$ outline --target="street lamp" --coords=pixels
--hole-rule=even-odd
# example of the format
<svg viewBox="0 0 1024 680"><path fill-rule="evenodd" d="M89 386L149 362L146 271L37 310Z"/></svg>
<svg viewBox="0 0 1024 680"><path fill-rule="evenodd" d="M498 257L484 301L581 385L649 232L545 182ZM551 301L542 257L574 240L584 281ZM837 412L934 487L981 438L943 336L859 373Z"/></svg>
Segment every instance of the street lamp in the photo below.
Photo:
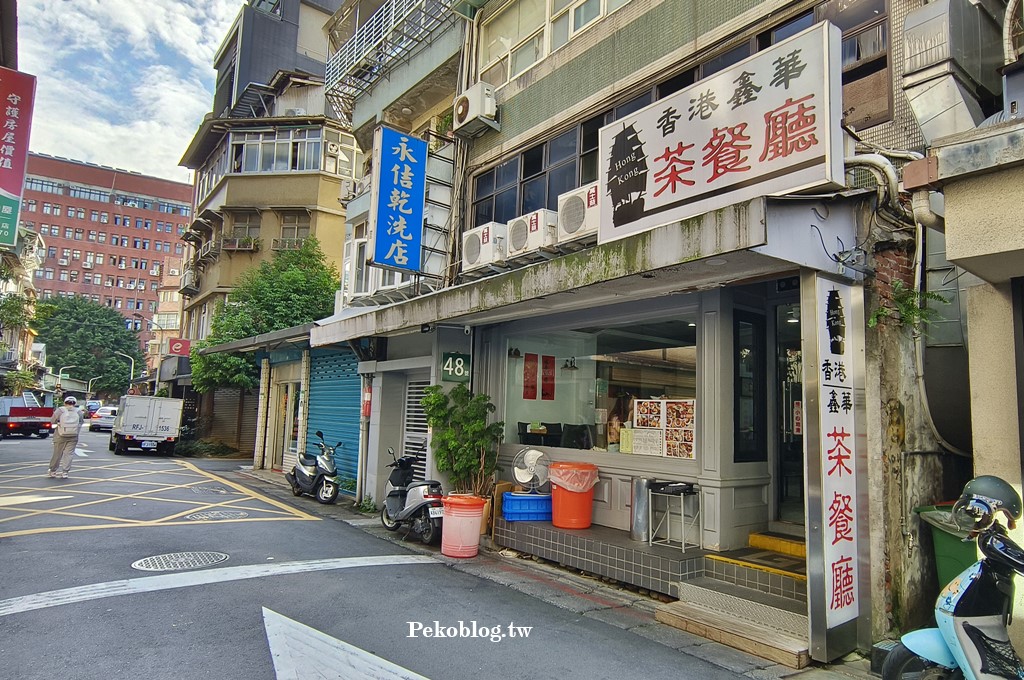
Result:
<svg viewBox="0 0 1024 680"><path fill-rule="evenodd" d="M119 351L114 351L114 353L129 359L130 363L130 372L129 389L131 389L131 384L134 379L134 364L135 366L134 358L127 354Z"/></svg>
<svg viewBox="0 0 1024 680"><path fill-rule="evenodd" d="M76 368L76 365L68 365L60 368L58 372L56 381L55 390L60 390L62 386L61 385L61 380L63 376L64 371L72 368Z"/></svg>
<svg viewBox="0 0 1024 680"><path fill-rule="evenodd" d="M94 381L100 378L102 376L96 376L89 379L88 384L87 391L87 395L86 397L87 401L91 399L93 395L92 390L92 386Z"/></svg>
<svg viewBox="0 0 1024 680"><path fill-rule="evenodd" d="M156 358L154 367L156 375L153 381L153 389L155 391L159 384L159 379L160 367L162 356L162 345L163 337L161 336L157 338L158 342L158 351L156 354ZM153 319L148 319L136 311L132 316L138 319L146 321L157 329L162 335L166 330Z"/></svg>

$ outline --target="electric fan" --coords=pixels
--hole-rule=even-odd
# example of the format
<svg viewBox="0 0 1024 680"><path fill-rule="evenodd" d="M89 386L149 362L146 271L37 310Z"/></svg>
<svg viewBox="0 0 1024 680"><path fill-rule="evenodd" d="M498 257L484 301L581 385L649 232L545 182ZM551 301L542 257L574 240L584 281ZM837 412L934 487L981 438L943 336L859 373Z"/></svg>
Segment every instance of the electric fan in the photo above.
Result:
<svg viewBox="0 0 1024 680"><path fill-rule="evenodd" d="M549 460L543 452L533 449L525 449L516 454L513 464L513 475L516 482L528 489L524 492L517 492L528 494L540 494L540 488L547 484L549 476L548 472Z"/></svg>

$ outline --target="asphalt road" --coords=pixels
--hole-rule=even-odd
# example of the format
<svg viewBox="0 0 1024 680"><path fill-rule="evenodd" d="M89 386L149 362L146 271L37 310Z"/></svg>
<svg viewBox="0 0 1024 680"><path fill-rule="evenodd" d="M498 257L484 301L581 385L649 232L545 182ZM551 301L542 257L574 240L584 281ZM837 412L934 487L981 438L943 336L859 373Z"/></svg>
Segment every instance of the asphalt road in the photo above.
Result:
<svg viewBox="0 0 1024 680"><path fill-rule="evenodd" d="M0 678L29 679L331 678L422 677L447 680L491 678L776 678L792 672L653 622L652 606L637 606L636 596L616 597L598 586L493 555L456 561L392 535L378 537L359 526L373 522L260 483L236 471L244 461L209 461L136 455L119 457L107 452L107 433L82 433L82 451L65 481L45 477L53 440L10 438L0 441Z"/></svg>

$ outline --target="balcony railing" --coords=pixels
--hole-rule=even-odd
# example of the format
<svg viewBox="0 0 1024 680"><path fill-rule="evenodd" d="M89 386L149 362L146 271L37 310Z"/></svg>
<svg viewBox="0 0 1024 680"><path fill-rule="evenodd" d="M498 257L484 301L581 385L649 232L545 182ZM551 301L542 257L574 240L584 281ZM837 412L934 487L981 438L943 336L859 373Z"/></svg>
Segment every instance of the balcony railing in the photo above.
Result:
<svg viewBox="0 0 1024 680"><path fill-rule="evenodd" d="M300 249L307 239L305 238L272 238L271 249L275 251L284 250L296 250Z"/></svg>
<svg viewBox="0 0 1024 680"><path fill-rule="evenodd" d="M221 250L226 251L248 251L255 252L259 250L261 244L260 239L251 237L240 237L236 238L225 238L221 240Z"/></svg>
<svg viewBox="0 0 1024 680"><path fill-rule="evenodd" d="M425 43L438 27L456 22L456 16L451 10L452 0L391 0L386 2L329 58L326 70L327 95L341 112L344 119L350 120L353 99L359 94L369 90L399 64L407 60L420 45Z"/></svg>
<svg viewBox="0 0 1024 680"><path fill-rule="evenodd" d="M204 243L198 250L196 254L196 259L203 261L215 261L220 252L220 245L218 241L214 240L211 240Z"/></svg>

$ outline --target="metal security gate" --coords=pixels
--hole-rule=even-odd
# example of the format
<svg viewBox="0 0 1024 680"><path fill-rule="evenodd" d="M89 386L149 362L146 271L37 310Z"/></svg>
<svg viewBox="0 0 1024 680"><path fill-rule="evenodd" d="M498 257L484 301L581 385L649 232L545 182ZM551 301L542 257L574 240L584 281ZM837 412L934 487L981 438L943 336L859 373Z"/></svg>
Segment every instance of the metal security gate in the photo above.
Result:
<svg viewBox="0 0 1024 680"><path fill-rule="evenodd" d="M414 480L419 481L425 479L429 450L429 446L424 447L428 437L428 428L425 414L421 403L425 388L431 384L429 379L417 380L410 377L407 383L405 405L402 455L415 455L419 457L417 462L414 466Z"/></svg>
<svg viewBox="0 0 1024 680"><path fill-rule="evenodd" d="M329 348L313 350L311 354L307 428L307 449L313 450L319 439L314 433L318 430L322 431L329 445L333 445L340 441L344 444L334 453L339 477L343 480L356 480L360 441L361 380L357 368L357 359L351 351Z"/></svg>

